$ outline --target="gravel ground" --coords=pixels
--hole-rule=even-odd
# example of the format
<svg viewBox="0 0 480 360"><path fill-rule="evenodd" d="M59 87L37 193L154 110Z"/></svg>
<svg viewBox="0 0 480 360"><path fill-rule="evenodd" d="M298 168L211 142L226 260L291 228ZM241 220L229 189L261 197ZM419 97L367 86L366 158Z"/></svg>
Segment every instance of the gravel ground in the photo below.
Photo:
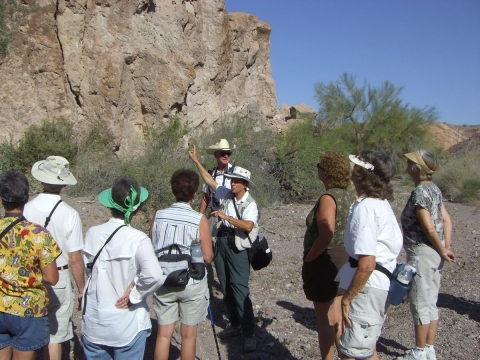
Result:
<svg viewBox="0 0 480 360"><path fill-rule="evenodd" d="M301 263L304 226L304 220L313 204L293 204L263 210L260 225L273 251L274 259L269 267L258 272L251 272L250 287L256 320L257 350L253 353L245 355L242 350L243 342L241 337L218 341L222 359L320 359L313 306L304 297L301 278ZM480 283L479 279L480 225L479 208L447 202L446 206L454 225L452 247L457 257L457 264L447 264L443 271L442 287L439 296L438 304L441 312L436 347L437 359L442 360L453 359L480 360ZM394 359L414 345L413 325L407 303L390 308L377 348L381 359ZM82 218L85 230L108 219L109 213L91 198L63 198L78 210ZM206 319L198 328L197 359L213 360L218 358L210 321ZM81 314L75 313L75 338L65 345L63 359L84 359L81 344ZM221 294L215 281L214 296L211 301L217 333L225 327L224 310ZM152 310L153 332L147 343L145 359L152 359L157 325L155 315ZM180 355L180 336L178 325L170 348L170 359L178 359ZM408 192L396 193L396 199L392 206L398 216L408 197ZM134 221L134 227L148 229L148 216L140 214ZM403 251L399 260L404 259Z"/></svg>

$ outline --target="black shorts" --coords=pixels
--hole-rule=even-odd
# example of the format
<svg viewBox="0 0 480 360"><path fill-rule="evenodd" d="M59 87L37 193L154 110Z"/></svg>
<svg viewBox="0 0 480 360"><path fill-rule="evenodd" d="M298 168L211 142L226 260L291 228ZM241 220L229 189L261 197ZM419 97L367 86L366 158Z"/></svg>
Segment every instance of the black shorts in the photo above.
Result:
<svg viewBox="0 0 480 360"><path fill-rule="evenodd" d="M309 262L304 262L302 268L303 289L307 299L314 302L328 302L336 297L338 288L338 282L335 282L334 280L338 272L337 268L331 260L330 256L327 251L326 251L314 260Z"/></svg>

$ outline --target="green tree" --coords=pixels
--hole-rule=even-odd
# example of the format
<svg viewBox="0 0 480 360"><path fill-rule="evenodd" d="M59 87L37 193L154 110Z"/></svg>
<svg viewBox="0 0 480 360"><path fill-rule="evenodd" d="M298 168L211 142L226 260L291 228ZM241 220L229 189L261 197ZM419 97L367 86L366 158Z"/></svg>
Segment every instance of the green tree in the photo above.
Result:
<svg viewBox="0 0 480 360"><path fill-rule="evenodd" d="M402 89L386 81L377 89L365 82L359 87L354 76L344 73L338 81L326 84L318 82L315 86L315 95L320 107L315 123L324 135L335 134L335 138L349 142L354 150L367 147L380 149L392 155L398 154L424 145L425 137L429 124L434 122L438 117L435 107L427 107L420 109L411 106L400 98Z"/></svg>

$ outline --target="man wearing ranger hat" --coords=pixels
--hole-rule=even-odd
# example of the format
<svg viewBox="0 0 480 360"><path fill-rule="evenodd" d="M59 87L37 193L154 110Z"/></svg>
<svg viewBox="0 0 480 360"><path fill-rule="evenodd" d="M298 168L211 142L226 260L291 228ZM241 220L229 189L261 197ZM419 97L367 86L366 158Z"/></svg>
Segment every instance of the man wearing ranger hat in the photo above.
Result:
<svg viewBox="0 0 480 360"><path fill-rule="evenodd" d="M229 189L231 188L230 179L224 175L230 171L234 167L229 162L233 151L235 148L235 144L232 148L226 139L222 139L217 143L207 148L207 153L214 156L217 161L217 165L215 168L208 170L219 186L223 186ZM210 212L221 209L219 200L214 197L214 192L204 183L203 188L204 197L202 197L199 212L204 214L208 207L210 207ZM209 220L211 231L212 229L212 224Z"/></svg>
<svg viewBox="0 0 480 360"><path fill-rule="evenodd" d="M57 258L57 268L59 272L59 282L54 286L47 286L50 300L48 307L48 312L50 332L50 344L44 348L45 358L53 360L61 360L62 350L61 343L73 338L72 318L74 303L70 273L71 273L78 289L78 300L77 309L80 311L85 282L84 262L82 256L83 243L82 224L78 212L61 200L60 193L65 186L74 185L78 182L69 170L69 163L65 158L58 156L49 156L46 160L38 161L32 166L31 173L34 178L42 183L44 191L25 205L24 216L30 221L41 225L48 229L62 251L61 255Z"/></svg>

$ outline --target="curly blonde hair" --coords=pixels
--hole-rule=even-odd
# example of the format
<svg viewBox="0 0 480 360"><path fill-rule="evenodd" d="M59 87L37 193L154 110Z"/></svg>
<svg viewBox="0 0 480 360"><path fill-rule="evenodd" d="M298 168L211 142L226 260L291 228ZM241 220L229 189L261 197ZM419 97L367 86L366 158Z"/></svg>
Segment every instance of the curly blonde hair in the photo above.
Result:
<svg viewBox="0 0 480 360"><path fill-rule="evenodd" d="M320 154L320 163L322 167L327 174L327 184L329 188L337 188L346 189L350 183L350 166L349 162L345 156L339 153L332 151L325 151Z"/></svg>
<svg viewBox="0 0 480 360"><path fill-rule="evenodd" d="M396 165L388 155L381 151L365 149L359 152L357 155L360 159L374 165L374 170L372 171L368 170L356 164L353 169L351 178L356 187L359 196L363 195L367 197L381 199L393 200L393 188L390 182L396 171Z"/></svg>

